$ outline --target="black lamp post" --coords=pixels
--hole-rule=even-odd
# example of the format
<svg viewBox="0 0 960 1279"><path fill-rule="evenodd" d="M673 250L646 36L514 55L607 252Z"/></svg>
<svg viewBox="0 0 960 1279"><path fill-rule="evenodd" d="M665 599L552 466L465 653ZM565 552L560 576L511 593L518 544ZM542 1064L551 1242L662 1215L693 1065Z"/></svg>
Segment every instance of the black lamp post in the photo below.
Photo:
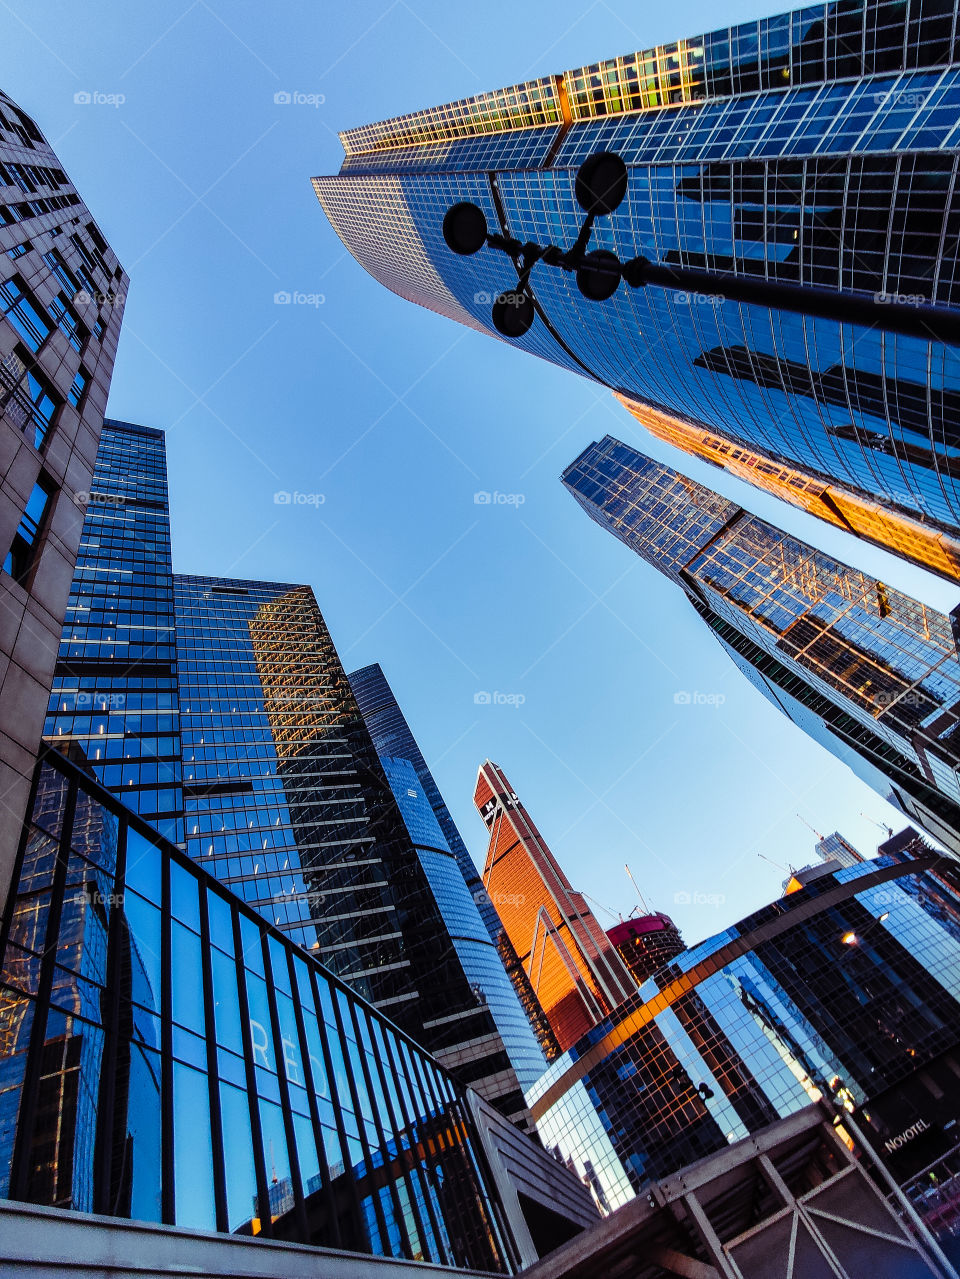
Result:
<svg viewBox="0 0 960 1279"><path fill-rule="evenodd" d="M835 291L818 287L783 283L740 274L706 271L654 262L639 255L622 263L615 253L605 250L586 251L595 218L615 212L626 194L629 173L621 157L611 152L598 152L588 158L577 172L575 187L576 200L586 215L574 245L565 251L554 245L544 246L489 232L484 211L467 201L452 205L443 219L443 236L448 248L460 255L472 255L485 245L502 251L513 260L519 276L515 291L501 293L493 303L492 318L495 329L507 338L520 338L530 329L536 315L529 279L537 262L575 272L579 292L592 301L604 301L613 295L622 280L635 289L652 285L810 315L960 346L960 311L921 302L886 300L886 295Z"/></svg>

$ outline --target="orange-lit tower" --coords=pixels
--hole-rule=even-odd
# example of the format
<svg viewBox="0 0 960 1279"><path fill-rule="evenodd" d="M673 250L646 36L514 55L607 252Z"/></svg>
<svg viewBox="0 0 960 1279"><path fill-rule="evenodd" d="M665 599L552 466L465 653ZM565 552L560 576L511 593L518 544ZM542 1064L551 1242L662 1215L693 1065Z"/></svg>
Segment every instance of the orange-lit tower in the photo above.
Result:
<svg viewBox="0 0 960 1279"><path fill-rule="evenodd" d="M488 760L480 767L474 801L491 834L483 876L484 886L525 969L563 1052L618 1005L637 991L636 983L580 893L575 892L499 766Z"/></svg>

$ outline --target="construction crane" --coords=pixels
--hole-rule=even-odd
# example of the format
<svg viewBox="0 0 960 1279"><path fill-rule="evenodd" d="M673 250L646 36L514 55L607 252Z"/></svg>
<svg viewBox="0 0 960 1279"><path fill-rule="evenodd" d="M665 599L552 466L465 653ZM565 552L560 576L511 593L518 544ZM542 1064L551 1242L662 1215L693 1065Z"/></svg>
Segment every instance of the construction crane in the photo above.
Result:
<svg viewBox="0 0 960 1279"><path fill-rule="evenodd" d="M762 859L773 865L777 868L791 875L795 874L795 870L790 862L785 866L774 861L773 859L762 853L757 853L757 856Z"/></svg>
<svg viewBox="0 0 960 1279"><path fill-rule="evenodd" d="M822 840L825 837L799 814L796 814L797 818L816 836L818 840Z"/></svg>
<svg viewBox="0 0 960 1279"><path fill-rule="evenodd" d="M623 922L623 918L622 914L614 911L613 910L581 890L581 895L587 900L591 902L605 912L610 915L619 922Z"/></svg>
<svg viewBox="0 0 960 1279"><path fill-rule="evenodd" d="M652 913L649 908L637 884L629 865L625 863L625 871L633 886L639 899L644 915L648 915Z"/></svg>
<svg viewBox="0 0 960 1279"><path fill-rule="evenodd" d="M882 823L862 811L859 815L886 832L888 838L892 838L894 832L892 827L884 823Z"/></svg>

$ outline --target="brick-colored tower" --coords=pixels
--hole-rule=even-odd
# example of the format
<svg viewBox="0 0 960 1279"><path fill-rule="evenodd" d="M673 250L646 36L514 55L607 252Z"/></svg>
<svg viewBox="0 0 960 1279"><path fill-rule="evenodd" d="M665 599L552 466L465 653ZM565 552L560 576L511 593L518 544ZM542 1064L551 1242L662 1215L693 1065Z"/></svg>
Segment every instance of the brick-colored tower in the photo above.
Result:
<svg viewBox="0 0 960 1279"><path fill-rule="evenodd" d="M488 760L480 767L474 801L491 834L482 881L538 997L563 1052L637 990L636 983L580 893L575 892L500 767Z"/></svg>

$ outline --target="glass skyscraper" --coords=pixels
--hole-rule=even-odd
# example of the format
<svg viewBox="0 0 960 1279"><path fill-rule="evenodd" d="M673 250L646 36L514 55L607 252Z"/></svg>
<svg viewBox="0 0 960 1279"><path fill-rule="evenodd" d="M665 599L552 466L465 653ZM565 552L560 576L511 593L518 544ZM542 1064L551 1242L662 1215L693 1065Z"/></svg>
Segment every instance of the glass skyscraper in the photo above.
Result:
<svg viewBox="0 0 960 1279"><path fill-rule="evenodd" d="M544 1065L459 867L446 846L429 805L416 807L409 792L421 798L416 775L398 776L405 759L380 760L311 589L303 585L172 574L163 432L113 420L104 427L46 724L47 741L62 750L280 930L435 1053L436 1057L522 1128L532 1128L522 1092L541 1074ZM496 1006L510 1035L509 1049L498 1028Z"/></svg>
<svg viewBox="0 0 960 1279"><path fill-rule="evenodd" d="M880 1157L937 1233L956 1229L960 1045L960 876L911 831L879 849L876 858L824 873L820 865L785 896L675 957L640 987L640 991L550 1066L529 1100L545 1143L556 1146L615 1208L661 1178L831 1094L857 1119Z"/></svg>
<svg viewBox="0 0 960 1279"><path fill-rule="evenodd" d="M444 800L381 667L375 663L349 675L350 684L465 972L480 1000L475 1021L483 1011L493 1019L495 1029L492 1033L480 1023L474 1036L476 1059L488 1059L491 1077L503 1069L505 1053L523 1090L532 1086L545 1070L545 1059L495 945L502 925ZM517 1113L525 1109L520 1096Z"/></svg>
<svg viewBox="0 0 960 1279"><path fill-rule="evenodd" d="M95 777L174 843L183 841L177 662L165 445L162 431L107 419L101 435L62 635L44 733L46 739L90 766Z"/></svg>
<svg viewBox="0 0 960 1279"><path fill-rule="evenodd" d="M700 485L609 436L587 448L564 472L563 483L592 519L679 586L740 669L774 705L960 856L960 663L950 618L801 542Z"/></svg>
<svg viewBox="0 0 960 1279"><path fill-rule="evenodd" d="M482 332L493 333L490 302L516 285L517 271L505 254L488 249L464 258L448 250L441 233L444 212L459 200L480 205L491 231L542 244L573 245L583 217L574 195L576 170L587 157L604 150L620 153L630 169L627 196L612 216L598 218L590 244L627 260L639 254L662 263L884 297L952 304L958 300L956 266L960 211L956 174L960 140L960 42L954 3L839 0L623 56L341 133L346 155L339 175L313 179L318 199L346 247L371 274L396 293ZM868 502L878 500L888 513L878 539L943 565L939 548L913 532L916 519L951 534L960 522L959 354L944 343L657 287L620 288L603 304L582 297L572 273L538 264L530 279L537 319L514 344L625 396ZM896 527L899 511L910 518L905 532Z"/></svg>
<svg viewBox="0 0 960 1279"><path fill-rule="evenodd" d="M50 750L38 770L14 888L0 917L0 1197L69 1210L117 1218L441 1264L461 1271L516 1272L560 1240L595 1221L587 1195L568 1171L461 1084L391 1021L104 789L80 766ZM188 1235L190 1249L211 1249L202 1236ZM537 1219L546 1207L554 1238ZM524 1211L514 1187L534 1198Z"/></svg>
<svg viewBox="0 0 960 1279"><path fill-rule="evenodd" d="M440 1060L522 1126L529 1126L521 1087L488 1005L487 988L496 977L475 950L467 963L464 929L480 923L459 867L439 868L438 831L428 804L424 807L412 765L400 759L380 759L312 592L308 586L177 575L175 586L187 850L215 875L433 1051ZM539 1072L529 1063L525 1076L528 1087Z"/></svg>

